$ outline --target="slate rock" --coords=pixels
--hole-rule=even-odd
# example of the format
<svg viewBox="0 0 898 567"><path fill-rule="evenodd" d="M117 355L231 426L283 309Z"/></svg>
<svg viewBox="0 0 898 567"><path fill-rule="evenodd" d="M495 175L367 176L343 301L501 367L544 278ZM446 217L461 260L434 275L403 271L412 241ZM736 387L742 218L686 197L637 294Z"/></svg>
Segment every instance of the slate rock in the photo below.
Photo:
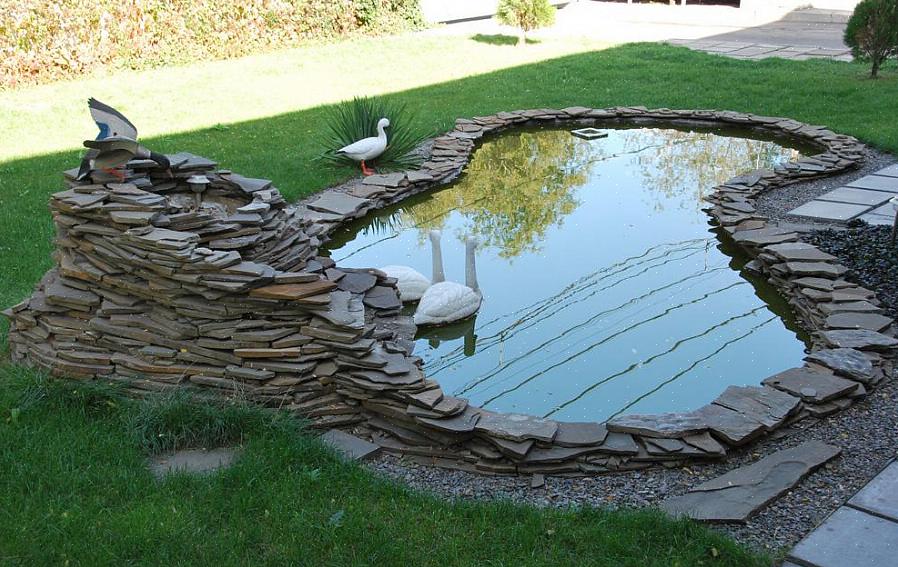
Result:
<svg viewBox="0 0 898 567"><path fill-rule="evenodd" d="M789 243L776 244L765 247L765 251L771 252L778 257L786 261L837 261L837 258L821 250L813 245L801 242L793 242Z"/></svg>
<svg viewBox="0 0 898 567"><path fill-rule="evenodd" d="M619 455L636 455L639 451L639 447L633 436L627 433L610 432L609 430L605 439L599 448L601 452Z"/></svg>
<svg viewBox="0 0 898 567"><path fill-rule="evenodd" d="M776 428L786 420L788 416L798 408L800 399L789 394L773 388L752 386L743 387L737 386L730 386L716 399L712 403L738 412L753 420L761 423L769 430Z"/></svg>
<svg viewBox="0 0 898 567"><path fill-rule="evenodd" d="M826 326L832 329L863 329L880 332L891 326L893 322L891 318L874 313L834 313L826 318L825 322Z"/></svg>
<svg viewBox="0 0 898 567"><path fill-rule="evenodd" d="M858 350L847 348L838 348L834 349L826 349L814 352L807 356L806 360L820 364L841 375L864 382L869 381L874 371L873 365L870 359Z"/></svg>
<svg viewBox="0 0 898 567"><path fill-rule="evenodd" d="M608 431L604 424L592 422L558 422L558 428L552 444L562 447L574 447L598 445L602 444L608 435Z"/></svg>
<svg viewBox="0 0 898 567"><path fill-rule="evenodd" d="M444 432L458 434L466 434L473 433L475 427L481 415L481 411L468 405L464 411L454 416L439 418L433 418L415 417L416 421L428 427Z"/></svg>
<svg viewBox="0 0 898 567"><path fill-rule="evenodd" d="M311 209L333 214L344 216L349 216L354 214L360 210L368 201L347 194L334 191L330 191L325 193L307 205Z"/></svg>
<svg viewBox="0 0 898 567"><path fill-rule="evenodd" d="M337 284L338 288L342 290L357 294L366 292L374 287L377 282L377 277L372 274L363 272L345 272L343 276L339 280Z"/></svg>
<svg viewBox="0 0 898 567"><path fill-rule="evenodd" d="M376 309L381 309L385 310L402 308L402 304L396 289L384 286L374 286L364 295L364 304Z"/></svg>
<svg viewBox="0 0 898 567"><path fill-rule="evenodd" d="M498 413L483 411L476 427L477 431L493 437L501 438L519 442L531 439L540 441L549 442L553 440L558 428L557 422L550 420L522 414Z"/></svg>
<svg viewBox="0 0 898 567"><path fill-rule="evenodd" d="M684 495L666 499L661 504L661 508L674 515L684 515L697 520L729 522L743 522L771 501L793 487L803 478L839 454L842 449L817 441L810 441L793 448L779 451L749 465L739 468L692 488Z"/></svg>
<svg viewBox="0 0 898 567"><path fill-rule="evenodd" d="M898 346L898 339L870 330L858 329L860 330L840 330L824 331L819 334L825 342L835 347L851 348L863 350L879 350Z"/></svg>
<svg viewBox="0 0 898 567"><path fill-rule="evenodd" d="M802 367L787 370L765 379L762 383L766 385L789 393L811 403L822 403L848 395L858 388L859 384L856 382Z"/></svg>
<svg viewBox="0 0 898 567"><path fill-rule="evenodd" d="M711 432L731 445L737 446L742 445L763 434L767 429L762 423L739 412L716 404L710 404L698 410L697 413L701 414Z"/></svg>
<svg viewBox="0 0 898 567"><path fill-rule="evenodd" d="M347 458L353 460L364 460L375 456L379 453L381 448L377 445L360 438L337 429L332 429L321 435L320 439L327 444L331 446Z"/></svg>
<svg viewBox="0 0 898 567"><path fill-rule="evenodd" d="M707 430L707 425L701 416L694 413L664 413L658 414L640 415L636 414L620 416L613 418L606 423L606 427L610 431L643 435L658 438L675 438L700 433Z"/></svg>

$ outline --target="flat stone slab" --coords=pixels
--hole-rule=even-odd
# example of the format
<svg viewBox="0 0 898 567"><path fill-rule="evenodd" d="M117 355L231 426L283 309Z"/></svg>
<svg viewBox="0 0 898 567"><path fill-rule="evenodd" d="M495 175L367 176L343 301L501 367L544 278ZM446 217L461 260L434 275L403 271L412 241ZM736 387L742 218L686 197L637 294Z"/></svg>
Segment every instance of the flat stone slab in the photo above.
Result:
<svg viewBox="0 0 898 567"><path fill-rule="evenodd" d="M836 347L851 348L866 350L883 349L898 346L898 342L895 338L873 331L861 329L857 330L844 330L824 331L820 333L821 337L829 344Z"/></svg>
<svg viewBox="0 0 898 567"><path fill-rule="evenodd" d="M483 411L480 419L477 423L475 429L480 432L496 437L519 442L527 440L535 440L549 442L553 440L558 428L557 422L528 415L520 414L495 413Z"/></svg>
<svg viewBox="0 0 898 567"><path fill-rule="evenodd" d="M837 203L826 201L821 201L815 200L800 206L787 213L790 215L833 220L848 220L867 212L871 206L843 203Z"/></svg>
<svg viewBox="0 0 898 567"><path fill-rule="evenodd" d="M822 524L798 544L789 554L788 559L804 566L823 567L882 567L895 565L898 554L898 523L893 522L849 507L841 507Z"/></svg>
<svg viewBox="0 0 898 567"><path fill-rule="evenodd" d="M848 501L849 505L879 516L885 517L894 521L898 522L898 462L893 462Z"/></svg>
<svg viewBox="0 0 898 567"><path fill-rule="evenodd" d="M606 425L593 422L559 422L557 431L554 439L553 444L563 447L573 447L598 445L604 442L608 435Z"/></svg>
<svg viewBox="0 0 898 567"><path fill-rule="evenodd" d="M875 175L869 175L848 183L847 186L851 187L869 189L881 191L886 191L892 193L898 193L898 179L890 176L883 176Z"/></svg>
<svg viewBox="0 0 898 567"><path fill-rule="evenodd" d="M238 455L238 450L231 448L218 448L210 450L200 449L186 449L153 457L148 464L153 475L160 479L169 474L179 472L207 474L229 466L235 461Z"/></svg>
<svg viewBox="0 0 898 567"><path fill-rule="evenodd" d="M874 313L836 313L827 317L825 321L827 326L833 329L865 329L879 332L884 330L891 326L893 322L891 318Z"/></svg>
<svg viewBox="0 0 898 567"><path fill-rule="evenodd" d="M789 243L776 244L765 247L765 251L771 252L785 261L815 262L836 261L836 257L824 252L815 246L801 242L793 242Z"/></svg>
<svg viewBox="0 0 898 567"><path fill-rule="evenodd" d="M752 386L741 387L737 386L730 386L712 403L740 413L764 425L767 429L772 430L784 422L790 414L796 410L800 402L799 398L773 388Z"/></svg>
<svg viewBox="0 0 898 567"><path fill-rule="evenodd" d="M701 416L695 413L664 413L644 415L635 414L622 416L611 419L606 424L607 430L617 432L635 434L658 438L676 438L700 433L708 429L706 422Z"/></svg>
<svg viewBox="0 0 898 567"><path fill-rule="evenodd" d="M310 209L345 216L353 214L360 210L367 202L367 200L334 191L324 193L321 197L307 204Z"/></svg>
<svg viewBox="0 0 898 567"><path fill-rule="evenodd" d="M744 522L753 514L777 497L793 487L803 478L828 461L840 454L841 449L818 441L810 441L793 448L776 452L750 465L736 469L693 488L686 494L664 500L661 504L661 508L672 514L705 521Z"/></svg>
<svg viewBox="0 0 898 567"><path fill-rule="evenodd" d="M869 380L873 372L873 364L864 354L857 350L849 348L837 348L835 349L827 349L814 352L807 356L806 360L820 364L829 368L838 374L862 381Z"/></svg>
<svg viewBox="0 0 898 567"><path fill-rule="evenodd" d="M332 429L320 436L320 439L335 449L349 460L364 460L374 456L381 450L380 446L374 444L340 430Z"/></svg>
<svg viewBox="0 0 898 567"><path fill-rule="evenodd" d="M887 202L893 195L887 192L849 187L840 187L836 189L818 197L817 200L838 202L872 206L877 206Z"/></svg>
<svg viewBox="0 0 898 567"><path fill-rule="evenodd" d="M859 386L856 382L832 375L819 372L806 368L793 368L777 374L763 380L763 384L789 393L811 403L823 403L852 393Z"/></svg>

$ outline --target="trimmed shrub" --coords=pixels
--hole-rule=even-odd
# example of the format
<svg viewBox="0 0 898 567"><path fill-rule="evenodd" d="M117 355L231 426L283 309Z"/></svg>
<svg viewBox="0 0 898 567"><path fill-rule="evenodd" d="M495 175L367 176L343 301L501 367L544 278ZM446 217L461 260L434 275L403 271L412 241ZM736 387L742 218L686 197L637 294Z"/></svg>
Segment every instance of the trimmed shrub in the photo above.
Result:
<svg viewBox="0 0 898 567"><path fill-rule="evenodd" d="M519 28L522 32L517 45L525 45L527 32L542 27L552 25L555 20L555 8L546 0L500 0L497 9L496 18L501 23Z"/></svg>
<svg viewBox="0 0 898 567"><path fill-rule="evenodd" d="M898 0L863 0L856 7L847 24L844 36L845 43L851 48L854 59L871 62L871 77L876 78L883 62L890 57L898 57Z"/></svg>
<svg viewBox="0 0 898 567"><path fill-rule="evenodd" d="M204 60L232 58L273 49L295 46L309 40L338 38L358 33L379 33L421 26L423 21L417 0L214 0L200 2L193 0L20 0L6 3L0 14L0 88L84 75L99 69L146 68Z"/></svg>

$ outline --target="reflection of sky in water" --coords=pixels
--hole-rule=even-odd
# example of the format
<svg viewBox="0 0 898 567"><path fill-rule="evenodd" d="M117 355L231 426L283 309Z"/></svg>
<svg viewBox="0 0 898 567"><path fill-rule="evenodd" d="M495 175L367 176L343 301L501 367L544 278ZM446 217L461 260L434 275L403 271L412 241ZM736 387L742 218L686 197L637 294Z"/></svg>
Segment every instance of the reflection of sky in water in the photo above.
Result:
<svg viewBox="0 0 898 567"><path fill-rule="evenodd" d="M485 300L475 322L425 334L415 352L424 359L427 375L439 381L443 389L491 409L545 415L568 420L604 420L618 412L649 413L690 410L709 402L731 384L756 384L764 377L801 363L804 346L758 296L772 293L765 283L747 281L729 266L734 260L717 249L722 245L710 231L701 196L733 175L796 157L795 152L768 142L673 130L609 130L609 138L590 141L578 140L565 131L526 132L507 135L485 143L475 154L465 176L452 187L367 218L331 242L332 256L341 266L356 267L404 264L430 275L430 252L424 236L430 228L442 228L446 279L464 281L464 235L477 234L486 244L478 253L478 276Z"/></svg>

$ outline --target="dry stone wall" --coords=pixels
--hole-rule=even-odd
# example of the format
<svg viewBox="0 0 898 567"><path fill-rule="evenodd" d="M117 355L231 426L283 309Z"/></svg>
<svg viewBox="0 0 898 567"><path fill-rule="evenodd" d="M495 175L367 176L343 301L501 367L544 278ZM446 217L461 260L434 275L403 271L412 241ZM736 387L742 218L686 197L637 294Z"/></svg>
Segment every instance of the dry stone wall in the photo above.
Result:
<svg viewBox="0 0 898 567"><path fill-rule="evenodd" d="M517 111L457 121L455 128L434 141L432 154L419 170L371 176L289 206L268 180L244 178L193 154L173 154L171 175L149 161L130 161L122 181L98 172L82 183L67 171L68 189L52 196L50 206L57 229L55 267L46 274L31 297L4 312L11 322L9 341L13 359L65 378L120 380L133 395L186 387L211 396L237 396L304 415L318 428L342 427L420 462L495 474L534 473L581 475L723 458L730 451L785 424L811 416L821 417L847 407L891 373L895 346L893 322L882 314L873 293L843 279L846 270L836 259L801 241L795 232L772 226L755 211L754 198L762 192L808 178L830 175L858 166L865 149L856 139L792 120L724 111L574 107ZM805 365L767 378L760 386L730 387L707 407L679 414L621 416L604 423L573 423L487 411L446 393L424 375L413 351L414 324L402 315L394 281L378 270L347 270L316 254L321 243L339 226L370 211L448 182L459 176L481 136L519 125L564 123L596 126L659 121L676 124L739 125L797 139L820 147L820 153L768 170L751 171L715 188L707 211L753 259L749 267L767 275L789 300L802 326L813 334L813 347Z"/></svg>

